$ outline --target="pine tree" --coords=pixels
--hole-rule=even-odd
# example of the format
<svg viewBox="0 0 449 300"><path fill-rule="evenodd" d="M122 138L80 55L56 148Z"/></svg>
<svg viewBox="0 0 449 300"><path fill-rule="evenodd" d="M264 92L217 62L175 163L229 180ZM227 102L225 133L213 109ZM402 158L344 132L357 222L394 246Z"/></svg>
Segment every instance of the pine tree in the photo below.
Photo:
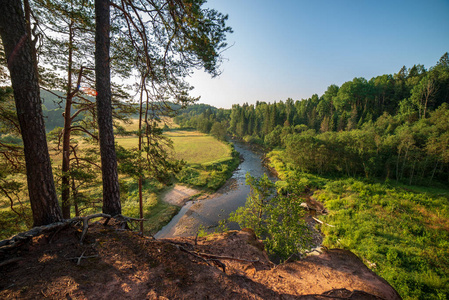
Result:
<svg viewBox="0 0 449 300"><path fill-rule="evenodd" d="M33 215L34 226L49 224L61 220L62 216L56 193L46 138L40 98L37 67L33 50L33 42L27 33L24 12L20 1L14 0L5 0L0 3L0 8L2 12L2 18L0 18L0 32L5 50L13 88L17 114L23 142L27 173L27 179L29 194Z"/></svg>
<svg viewBox="0 0 449 300"><path fill-rule="evenodd" d="M96 90L97 118L99 133L103 187L103 212L114 216L121 213L120 192L119 187L117 165L117 159L115 150L113 126L112 122L111 81L110 60L109 52L110 48L110 0L95 0L95 18L96 22L95 49Z"/></svg>

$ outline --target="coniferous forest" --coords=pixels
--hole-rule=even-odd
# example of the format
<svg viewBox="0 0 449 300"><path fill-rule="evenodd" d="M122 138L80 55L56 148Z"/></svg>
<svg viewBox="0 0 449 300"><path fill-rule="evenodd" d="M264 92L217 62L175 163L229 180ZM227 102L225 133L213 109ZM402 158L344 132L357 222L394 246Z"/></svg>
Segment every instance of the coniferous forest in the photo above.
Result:
<svg viewBox="0 0 449 300"><path fill-rule="evenodd" d="M230 222L253 229L273 261L281 262L300 258L310 251L318 234L320 247L351 250L372 270L384 278L406 299L449 299L449 55L446 51L432 67L418 64L369 79L358 77L339 85L331 84L322 95L315 94L307 99L282 99L278 101L235 104L229 110L198 103L189 93L192 89L187 79L198 67L213 76L219 76L227 35L233 32L227 24L228 16L203 6L206 1L117 1L3 0L0 5L0 235L2 239L29 229L54 224L78 224L80 216L97 215L140 222L135 229L143 235L156 233L181 209L162 199L162 195L175 185L198 189L190 198L213 194L224 185L238 165L239 157L232 144L235 140L264 153L263 162L278 180L272 181L265 175L258 179L247 173L246 181L250 188L246 204L235 211L217 227L225 231ZM319 203L315 223L308 221L308 203ZM9 239L1 242L0 247L8 247ZM135 86L125 85L130 79Z"/></svg>
<svg viewBox="0 0 449 300"><path fill-rule="evenodd" d="M403 67L398 73L378 76L370 79L355 78L340 85L330 85L322 96L315 94L309 99L296 100L288 99L274 103L258 102L254 105L233 105L231 110L216 109L205 105L196 105L174 119L183 126L195 128L218 137L222 136L226 127L231 134L248 142L259 144L271 149L278 147L284 148L286 158L303 171L319 174L329 174L400 180L412 184L430 184L436 180L449 183L448 123L449 119L449 53L445 53L438 62L427 70L423 65L415 65L410 68Z"/></svg>

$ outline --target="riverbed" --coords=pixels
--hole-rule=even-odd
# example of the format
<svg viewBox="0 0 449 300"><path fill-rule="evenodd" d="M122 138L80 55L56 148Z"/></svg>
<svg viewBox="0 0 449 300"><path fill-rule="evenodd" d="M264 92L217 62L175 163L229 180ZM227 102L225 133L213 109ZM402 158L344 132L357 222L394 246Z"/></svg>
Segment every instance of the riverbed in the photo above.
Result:
<svg viewBox="0 0 449 300"><path fill-rule="evenodd" d="M263 166L262 159L263 154L251 149L244 143L233 141L235 149L240 155L243 160L232 176L222 188L216 193L203 200L188 201L173 219L154 236L157 238L166 238L182 236L195 236L200 228L202 228L209 232L213 231L219 224L220 221L228 218L230 213L234 211L239 207L244 205L251 188L245 184L245 177L248 172L255 177L260 177L265 173L269 175L270 179L274 180L267 169ZM229 224L230 229L238 229L237 224Z"/></svg>

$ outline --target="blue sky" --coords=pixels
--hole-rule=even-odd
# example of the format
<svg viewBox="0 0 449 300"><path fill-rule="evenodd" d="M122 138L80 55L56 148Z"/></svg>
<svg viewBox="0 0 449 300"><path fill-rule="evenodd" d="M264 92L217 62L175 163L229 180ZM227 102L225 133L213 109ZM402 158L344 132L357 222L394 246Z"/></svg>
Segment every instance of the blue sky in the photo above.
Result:
<svg viewBox="0 0 449 300"><path fill-rule="evenodd" d="M201 71L196 71L189 81L195 88L191 95L201 96L200 103L206 103L218 107L229 108L236 103L263 101L272 102L290 98L297 100L308 98L313 94L322 95L329 85L335 84L339 85L356 77L364 77L368 79L379 75L397 73L403 65L411 67L415 64L423 64L427 69L435 64L444 53L449 51L449 0L398 1L394 0L308 0L210 0L204 5L229 15L228 25L235 31L228 36L228 44L233 46L223 53L225 60L221 67L222 73L219 77L213 78Z"/></svg>

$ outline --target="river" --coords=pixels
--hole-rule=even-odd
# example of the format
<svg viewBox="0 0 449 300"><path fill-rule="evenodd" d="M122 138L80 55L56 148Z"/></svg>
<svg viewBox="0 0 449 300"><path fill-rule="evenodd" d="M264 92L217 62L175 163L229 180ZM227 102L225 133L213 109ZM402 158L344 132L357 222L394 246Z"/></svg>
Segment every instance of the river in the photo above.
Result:
<svg viewBox="0 0 449 300"><path fill-rule="evenodd" d="M155 235L156 238L167 238L181 236L195 236L201 226L209 232L214 230L212 229L217 227L220 221L228 218L230 213L234 211L239 207L244 205L247 197L250 191L250 187L245 184L245 176L248 172L255 177L260 177L265 173L269 176L269 171L262 165L262 153L257 153L249 148L246 144L234 141L235 150L240 153L243 160L232 176L227 182L224 187L211 197L203 200L190 201L186 203L172 220ZM229 224L230 229L238 229L238 224ZM270 179L274 179L270 175Z"/></svg>

